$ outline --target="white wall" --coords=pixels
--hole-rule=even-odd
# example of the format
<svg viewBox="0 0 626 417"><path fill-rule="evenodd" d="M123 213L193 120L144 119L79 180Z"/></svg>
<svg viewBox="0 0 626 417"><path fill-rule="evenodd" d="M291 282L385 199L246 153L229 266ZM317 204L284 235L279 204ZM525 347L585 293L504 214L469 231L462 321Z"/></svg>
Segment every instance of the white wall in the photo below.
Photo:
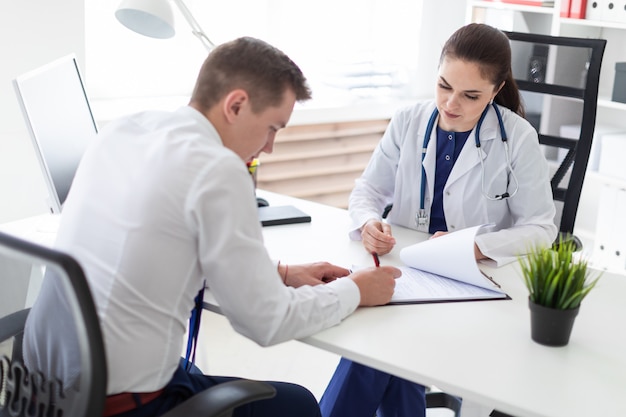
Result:
<svg viewBox="0 0 626 417"><path fill-rule="evenodd" d="M84 65L85 50L84 43L84 9L83 0L66 0L59 2L44 0L3 1L0 10L0 53L2 57L0 68L0 222L9 221L45 212L46 208L45 202L46 194L44 182L13 90L12 81L15 77L69 53L75 53L80 63Z"/></svg>
<svg viewBox="0 0 626 417"><path fill-rule="evenodd" d="M108 93L105 80L120 86L115 96L133 95L133 86L149 75L158 74L154 93L143 91L144 95L155 97L170 94L184 94L191 86L205 52L198 41L189 33L186 23L177 15L179 33L173 40L163 41L144 38L125 29L114 20L112 12L119 0L66 0L59 2L44 0L22 0L2 3L0 7L0 53L4 62L0 68L0 224L46 212L46 187L10 81L17 76L70 53L76 53L92 101L104 98ZM337 3L329 0L300 4L297 8L288 0L253 0L254 12L241 16L239 3L220 2L216 5L202 0L187 0L188 5L203 28L216 44L243 35L262 37L287 52L303 69L309 78L316 81L310 67L324 59L323 66L340 56L343 49L350 53L357 53L355 46L360 38L365 48L375 52L381 62L406 66L409 79L406 96L432 97L440 48L447 37L464 22L465 4L458 0L423 1L419 0L370 1L366 11L363 3L355 0ZM180 77L171 72L174 66L189 68L182 81L163 93L159 90L166 80ZM315 99L337 105L335 97L323 98L325 91L313 83ZM132 54L117 47L119 43L131 45ZM179 49L187 49L193 56L180 57ZM263 11L263 7L272 7L280 13ZM314 9L322 22L311 18ZM373 28L370 34L364 26ZM100 119L98 112L94 110L96 119ZM152 97L151 103L159 102Z"/></svg>
<svg viewBox="0 0 626 417"><path fill-rule="evenodd" d="M454 31L465 24L465 1L451 0L424 0L420 18L421 22L418 35L419 41L416 47L418 54L417 76L415 97L430 97L434 96L440 51L445 42Z"/></svg>
<svg viewBox="0 0 626 417"><path fill-rule="evenodd" d="M290 0L241 0L235 3L198 0L185 0L203 30L217 44L242 36L254 36L270 42L288 54L302 69L313 86L314 101L328 93L324 82L358 62L386 69L402 68L402 76L414 75L418 68L419 37L422 21L423 0L324 0L294 2ZM117 1L102 2L87 1L87 70L90 76L88 86L92 97L119 97L154 96L155 87L163 95L185 95L191 91L199 67L207 52L191 34L188 26L178 11L174 10L177 35L171 39L156 40L134 34L121 26L113 17ZM409 96L414 96L414 85L397 92ZM119 80L114 86L106 81L113 78Z"/></svg>

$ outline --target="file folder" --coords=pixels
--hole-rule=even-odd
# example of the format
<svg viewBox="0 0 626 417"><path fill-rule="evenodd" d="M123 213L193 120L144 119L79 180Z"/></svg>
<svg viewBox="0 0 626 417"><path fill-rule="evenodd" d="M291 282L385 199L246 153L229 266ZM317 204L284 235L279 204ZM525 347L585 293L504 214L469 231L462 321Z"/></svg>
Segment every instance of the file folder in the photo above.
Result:
<svg viewBox="0 0 626 417"><path fill-rule="evenodd" d="M271 206L259 207L258 210L259 219L263 227L264 226L270 226L311 222L311 218L310 216L294 206L289 205L285 206Z"/></svg>
<svg viewBox="0 0 626 417"><path fill-rule="evenodd" d="M587 6L587 0L570 0L570 18L579 19L585 19L586 12Z"/></svg>

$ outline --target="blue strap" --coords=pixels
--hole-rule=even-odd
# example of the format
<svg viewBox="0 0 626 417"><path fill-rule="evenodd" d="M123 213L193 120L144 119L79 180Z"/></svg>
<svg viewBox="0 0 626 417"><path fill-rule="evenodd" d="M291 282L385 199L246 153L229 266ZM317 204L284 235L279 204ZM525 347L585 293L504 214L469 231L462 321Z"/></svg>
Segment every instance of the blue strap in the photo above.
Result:
<svg viewBox="0 0 626 417"><path fill-rule="evenodd" d="M479 136L481 127L490 105L487 105L480 117L475 129L475 143L477 148L481 148L481 144ZM499 127L501 135L502 142L507 142L507 137L502 118L501 113L497 107L496 103L492 102L491 104L496 114L499 123Z"/></svg>
<svg viewBox="0 0 626 417"><path fill-rule="evenodd" d="M422 174L421 178L420 201L420 210L424 210L425 201L426 177L426 173L424 168L423 163L430 138L434 128L434 125L437 119L438 115L438 110L439 109L435 108L429 119L426 129L425 134L423 141L421 160L422 162L421 166Z"/></svg>
<svg viewBox="0 0 626 417"><path fill-rule="evenodd" d="M195 361L196 350L201 318L201 312L202 314L204 292L206 283L203 283L202 289L198 293L194 301L195 304L189 320L189 327L187 347L185 359L185 368L188 372L190 370Z"/></svg>

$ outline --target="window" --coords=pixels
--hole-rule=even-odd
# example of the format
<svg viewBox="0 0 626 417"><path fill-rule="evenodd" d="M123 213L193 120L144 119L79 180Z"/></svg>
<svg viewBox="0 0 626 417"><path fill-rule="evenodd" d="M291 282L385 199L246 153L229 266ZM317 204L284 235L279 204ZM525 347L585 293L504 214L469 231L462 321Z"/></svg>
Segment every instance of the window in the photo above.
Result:
<svg viewBox="0 0 626 417"><path fill-rule="evenodd" d="M235 2L208 0L186 0L186 4L207 35L216 44L245 35L261 38L284 50L301 68L311 83L315 101L330 102L357 96L396 95L411 96L411 74L416 72L418 56L417 51L421 1L409 0L327 0L305 1L275 0L242 0ZM207 51L192 34L188 25L174 5L177 35L167 40L152 39L133 33L117 22L113 14L120 1L86 0L86 66L85 71L89 95L95 99L142 98L176 96L189 96L199 69Z"/></svg>

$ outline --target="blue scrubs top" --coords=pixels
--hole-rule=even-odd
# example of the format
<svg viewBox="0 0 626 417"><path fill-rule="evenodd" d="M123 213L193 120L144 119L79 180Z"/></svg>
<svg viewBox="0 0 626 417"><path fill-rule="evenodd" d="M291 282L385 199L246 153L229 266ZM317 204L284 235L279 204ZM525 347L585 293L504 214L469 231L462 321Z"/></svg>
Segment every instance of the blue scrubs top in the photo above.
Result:
<svg viewBox="0 0 626 417"><path fill-rule="evenodd" d="M433 201L431 207L429 229L429 233L434 233L438 231L447 231L447 226L444 213L443 202L443 190L452 169L471 131L463 132L448 132L443 130L437 125L437 147L434 192Z"/></svg>

